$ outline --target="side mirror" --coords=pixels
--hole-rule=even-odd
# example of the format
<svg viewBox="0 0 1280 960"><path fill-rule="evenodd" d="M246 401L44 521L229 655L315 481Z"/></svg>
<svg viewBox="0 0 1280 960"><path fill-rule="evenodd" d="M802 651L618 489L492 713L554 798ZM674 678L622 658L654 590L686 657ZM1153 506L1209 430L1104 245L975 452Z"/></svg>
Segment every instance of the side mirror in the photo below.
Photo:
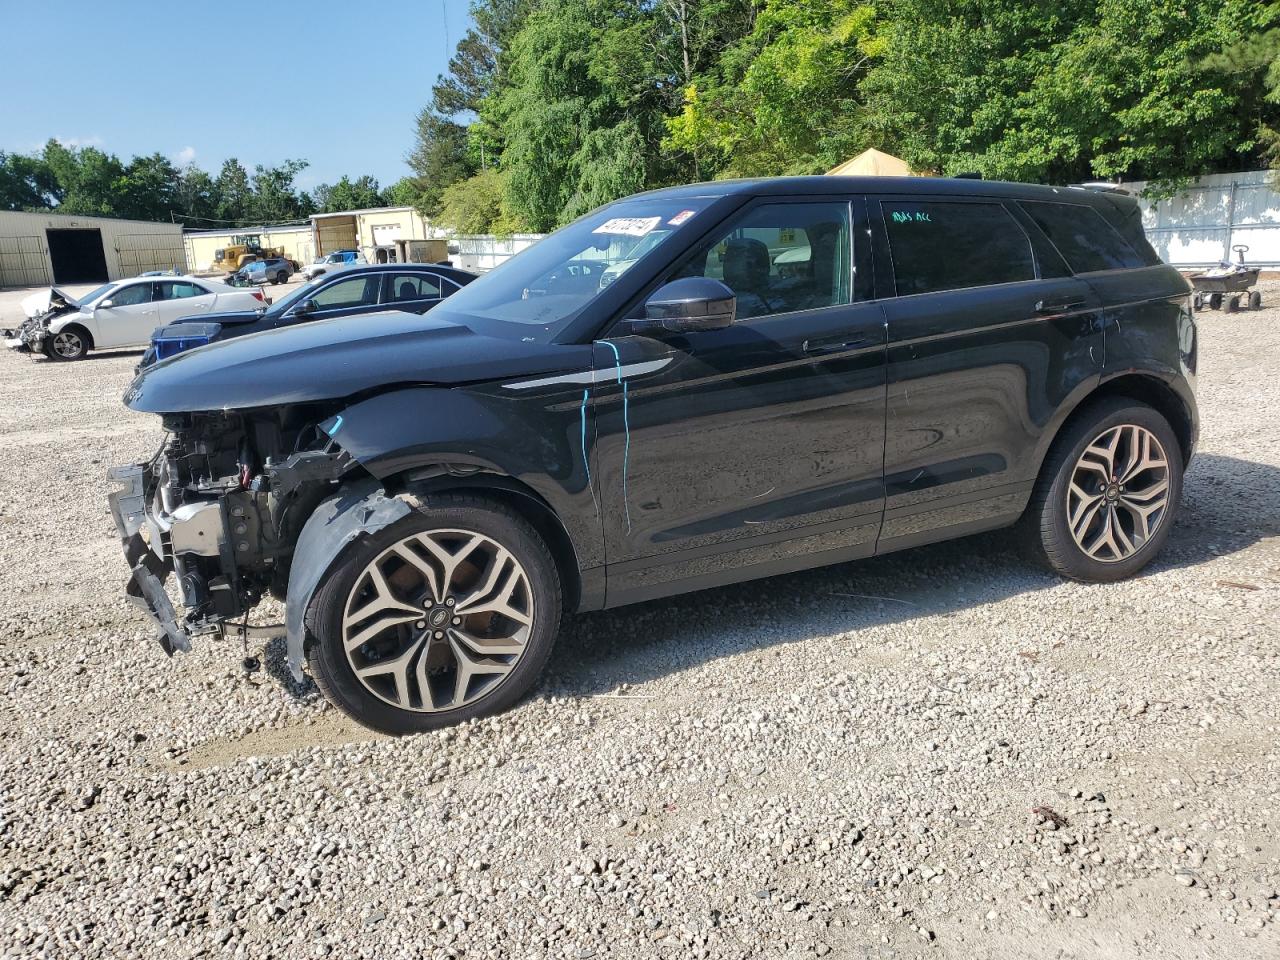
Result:
<svg viewBox="0 0 1280 960"><path fill-rule="evenodd" d="M304 315L314 313L317 309L316 303L311 299L305 299L294 308L294 312L299 315Z"/></svg>
<svg viewBox="0 0 1280 960"><path fill-rule="evenodd" d="M719 280L702 277L687 277L670 282L657 290L645 304L646 319L641 326L651 328L656 326L668 332L683 333L722 329L734 324L736 317L736 296L730 288Z"/></svg>
<svg viewBox="0 0 1280 960"><path fill-rule="evenodd" d="M108 298L101 301L96 305L95 309L109 309L115 306L112 299Z"/></svg>

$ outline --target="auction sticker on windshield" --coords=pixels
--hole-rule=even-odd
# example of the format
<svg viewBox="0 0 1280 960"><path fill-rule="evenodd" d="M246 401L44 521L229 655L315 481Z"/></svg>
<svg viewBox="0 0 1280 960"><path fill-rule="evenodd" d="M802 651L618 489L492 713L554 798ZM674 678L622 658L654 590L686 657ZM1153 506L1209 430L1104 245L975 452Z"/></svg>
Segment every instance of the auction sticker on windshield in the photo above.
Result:
<svg viewBox="0 0 1280 960"><path fill-rule="evenodd" d="M592 232L596 234L610 234L643 237L657 227L662 218L658 216L643 218L611 218L596 228Z"/></svg>
<svg viewBox="0 0 1280 960"><path fill-rule="evenodd" d="M667 220L668 225L675 226L681 225L695 214L695 210L684 210Z"/></svg>

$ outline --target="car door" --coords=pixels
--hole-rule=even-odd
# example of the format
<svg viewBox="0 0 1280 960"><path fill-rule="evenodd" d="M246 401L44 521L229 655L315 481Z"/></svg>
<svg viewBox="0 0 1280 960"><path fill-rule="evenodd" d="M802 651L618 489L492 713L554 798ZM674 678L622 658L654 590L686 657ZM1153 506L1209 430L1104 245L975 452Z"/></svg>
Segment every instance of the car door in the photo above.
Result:
<svg viewBox="0 0 1280 960"><path fill-rule="evenodd" d="M148 344L151 333L157 325L157 312L153 297L154 281L141 281L120 285L93 310L94 344L100 348L140 345ZM105 302L109 302L111 306L101 306Z"/></svg>
<svg viewBox="0 0 1280 960"><path fill-rule="evenodd" d="M865 239L851 251L865 215L860 203L841 198L825 200L777 200L752 204L661 279L706 275L725 282L737 296L737 322L725 329L655 336L628 335L623 328L594 345L595 381L590 397L595 414L599 506L607 548L609 605L687 589L867 555L873 552L882 514L885 387L884 317L869 296L869 253Z"/></svg>
<svg viewBox="0 0 1280 960"><path fill-rule="evenodd" d="M215 295L196 282L187 280L165 280L154 284L154 302L157 310L158 326L166 325L184 318L207 312L211 309L216 299Z"/></svg>
<svg viewBox="0 0 1280 960"><path fill-rule="evenodd" d="M885 464L886 505L880 552L1009 523L1025 507L1043 450L1046 426L1070 395L1083 393L1097 380L1103 358L1098 298L1086 283L1076 278L1027 217L1012 204L993 198L887 196L870 199L877 236L876 280L888 327L888 389Z"/></svg>
<svg viewBox="0 0 1280 960"><path fill-rule="evenodd" d="M407 272L403 273L387 273L382 297L383 305L389 308L421 313L426 312L451 293L456 291L457 287L437 275L424 272Z"/></svg>
<svg viewBox="0 0 1280 960"><path fill-rule="evenodd" d="M340 274L331 281L320 286L302 303L310 303L315 308L310 312L300 312L296 306L288 318L288 322L302 322L371 312L386 308L380 305L380 297L382 286L382 273L364 273L355 275Z"/></svg>

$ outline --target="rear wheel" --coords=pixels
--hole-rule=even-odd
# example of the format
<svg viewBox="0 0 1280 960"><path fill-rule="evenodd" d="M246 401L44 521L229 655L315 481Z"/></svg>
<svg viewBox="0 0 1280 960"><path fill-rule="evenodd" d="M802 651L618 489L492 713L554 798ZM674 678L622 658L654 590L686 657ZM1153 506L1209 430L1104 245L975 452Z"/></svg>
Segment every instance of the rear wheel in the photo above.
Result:
<svg viewBox="0 0 1280 960"><path fill-rule="evenodd" d="M1203 310L1205 303L1205 299L1202 293L1196 292L1193 297L1193 308L1195 311L1199 311Z"/></svg>
<svg viewBox="0 0 1280 960"><path fill-rule="evenodd" d="M1262 305L1262 300L1261 293L1256 290L1249 292L1248 299L1248 304L1250 309L1255 310L1261 309Z"/></svg>
<svg viewBox="0 0 1280 960"><path fill-rule="evenodd" d="M280 271L275 275L274 282L277 285L284 284L288 278L286 271Z"/></svg>
<svg viewBox="0 0 1280 960"><path fill-rule="evenodd" d="M1224 311L1228 313L1233 313L1238 311L1240 304L1240 298L1237 296L1229 296L1224 303Z"/></svg>
<svg viewBox="0 0 1280 960"><path fill-rule="evenodd" d="M47 356L54 361L74 361L82 359L87 355L89 348L89 340L87 334L83 331L73 327L68 327L45 339L44 350Z"/></svg>
<svg viewBox="0 0 1280 960"><path fill-rule="evenodd" d="M1221 307L1223 298L1221 293L1214 293L1209 296L1208 302L1211 309L1217 310Z"/></svg>
<svg viewBox="0 0 1280 960"><path fill-rule="evenodd" d="M345 550L315 597L312 620L317 641L308 652L310 667L320 689L339 709L367 727L397 735L433 729L507 709L533 686L551 650L560 622L561 598L558 573L549 551L532 527L517 514L497 504L475 497L443 495L432 498L429 505Z"/></svg>
<svg viewBox="0 0 1280 960"><path fill-rule="evenodd" d="M1111 582L1131 576L1149 564L1167 540L1181 496L1183 467L1180 445L1167 420L1153 408L1126 398L1111 398L1087 408L1065 430L1046 461L1021 526L1025 544L1034 557L1064 577L1089 582Z"/></svg>

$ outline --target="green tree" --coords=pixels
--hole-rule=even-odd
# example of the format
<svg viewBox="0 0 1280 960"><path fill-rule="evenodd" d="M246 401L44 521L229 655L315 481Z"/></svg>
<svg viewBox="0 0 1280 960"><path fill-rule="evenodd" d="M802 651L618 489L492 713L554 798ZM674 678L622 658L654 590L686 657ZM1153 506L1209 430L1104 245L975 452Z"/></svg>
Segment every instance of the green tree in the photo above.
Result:
<svg viewBox="0 0 1280 960"><path fill-rule="evenodd" d="M863 105L859 85L883 45L877 34L877 13L872 5L851 0L764 0L750 33L725 49L716 72L692 79L686 87L679 114L669 119L666 147L693 155L699 174L750 176L821 172L848 157L862 140Z"/></svg>
<svg viewBox="0 0 1280 960"><path fill-rule="evenodd" d="M115 210L122 216L134 219L156 221L170 220L178 205L177 198L181 175L177 168L159 152L148 156L135 156L124 169L123 173L113 188Z"/></svg>
<svg viewBox="0 0 1280 960"><path fill-rule="evenodd" d="M408 162L420 187L414 204L424 216L431 220L438 212L442 193L446 187L467 177L473 169L468 157L468 139L466 127L429 107L424 109L417 115L415 145Z"/></svg>
<svg viewBox="0 0 1280 960"><path fill-rule="evenodd" d="M48 209L57 203L60 193L56 179L42 158L0 151L0 210L33 210Z"/></svg>
<svg viewBox="0 0 1280 960"><path fill-rule="evenodd" d="M1280 124L1275 107L1280 107L1280 2L1271 2L1254 7L1254 28L1205 59L1204 65L1209 69L1223 73L1232 81L1251 88L1260 80L1264 104L1259 112L1257 133L1263 148L1263 156L1273 170L1273 186L1280 191Z"/></svg>
<svg viewBox="0 0 1280 960"><path fill-rule="evenodd" d="M331 185L323 184L316 188L314 200L319 212L329 212L380 207L386 204L376 179L367 175L362 176L353 181L345 174L339 181Z"/></svg>
<svg viewBox="0 0 1280 960"><path fill-rule="evenodd" d="M404 177L387 187L383 192L384 201L390 206L417 206L423 188L418 178L412 176Z"/></svg>
<svg viewBox="0 0 1280 960"><path fill-rule="evenodd" d="M995 178L1060 182L1098 177L1123 177L1170 181L1250 162L1256 143L1256 124L1249 120L1258 87L1229 83L1202 64L1205 57L1251 26L1252 0L1038 0L895 0L884 33L883 56L862 86L868 102L868 138L900 154L916 168L948 173L974 169Z"/></svg>
<svg viewBox="0 0 1280 960"><path fill-rule="evenodd" d="M214 196L216 200L216 216L219 220L227 222L248 221L253 215L253 192L248 172L237 158L232 157L224 161L214 184Z"/></svg>
<svg viewBox="0 0 1280 960"><path fill-rule="evenodd" d="M662 132L661 102L654 84L652 53L656 22L650 6L623 0L546 0L525 22L511 42L509 75L503 87L487 100L481 115L507 136L502 158L508 209L518 222L534 230L548 230L598 205L637 190L659 178L660 154L656 148Z"/></svg>
<svg viewBox="0 0 1280 960"><path fill-rule="evenodd" d="M119 187L125 171L119 159L94 147L68 148L52 138L44 147L42 159L57 183L58 208L60 212L90 215L120 216Z"/></svg>
<svg viewBox="0 0 1280 960"><path fill-rule="evenodd" d="M513 231L511 222L504 209L504 177L498 170L490 168L480 171L468 179L452 184L443 191L437 223L463 234L509 234Z"/></svg>
<svg viewBox="0 0 1280 960"><path fill-rule="evenodd" d="M263 223L278 222L306 217L315 212L314 204L309 196L300 198L293 183L298 175L310 165L304 160L289 159L276 167L256 165L251 181L252 185L251 211L253 220Z"/></svg>

